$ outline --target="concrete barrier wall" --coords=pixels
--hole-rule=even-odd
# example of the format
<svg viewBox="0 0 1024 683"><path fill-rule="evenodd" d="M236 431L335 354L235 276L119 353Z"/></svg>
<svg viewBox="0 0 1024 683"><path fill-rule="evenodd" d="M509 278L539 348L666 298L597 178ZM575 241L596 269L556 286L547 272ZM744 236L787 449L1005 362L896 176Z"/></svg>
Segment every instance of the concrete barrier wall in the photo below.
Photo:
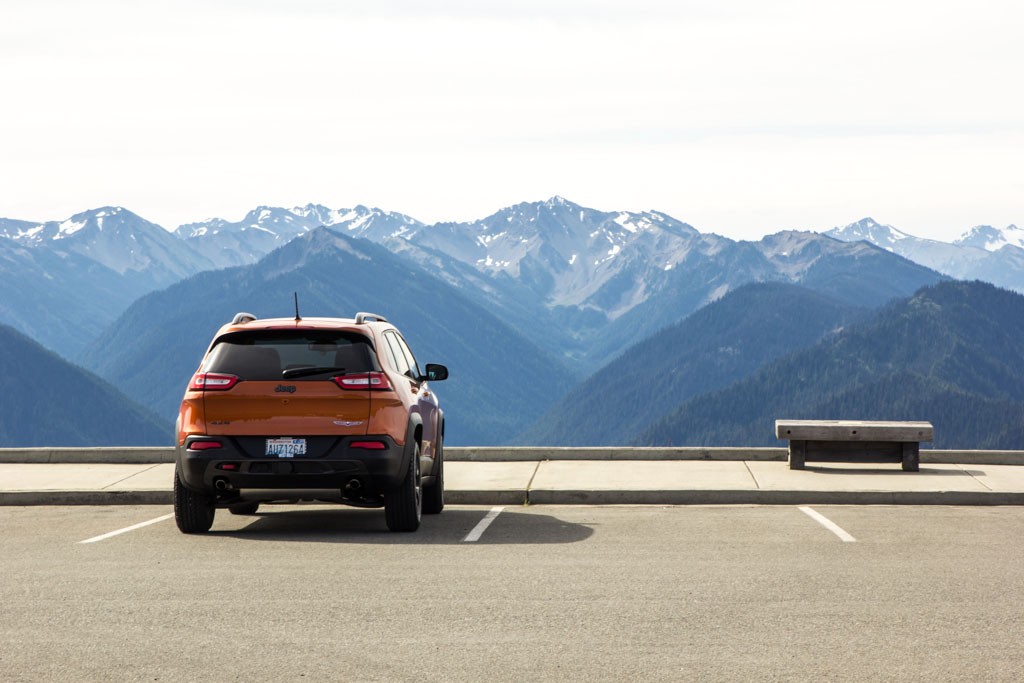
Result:
<svg viewBox="0 0 1024 683"><path fill-rule="evenodd" d="M578 448L551 447L446 447L445 458L450 461L494 462L556 460L683 460L786 461L787 448L699 447L656 448L610 447ZM169 447L133 447L0 449L0 463L75 463L136 464L173 462L174 449ZM923 448L920 453L920 463L1024 465L1024 451L936 450Z"/></svg>

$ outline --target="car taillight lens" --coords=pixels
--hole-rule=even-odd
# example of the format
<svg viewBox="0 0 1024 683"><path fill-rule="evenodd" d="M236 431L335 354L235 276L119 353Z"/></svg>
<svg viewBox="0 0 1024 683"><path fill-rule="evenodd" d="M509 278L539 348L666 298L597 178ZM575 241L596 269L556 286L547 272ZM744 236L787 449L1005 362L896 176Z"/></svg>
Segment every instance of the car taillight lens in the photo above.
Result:
<svg viewBox="0 0 1024 683"><path fill-rule="evenodd" d="M350 375L338 376L333 378L336 384L343 389L350 390L391 390L391 385L386 375L381 372L371 372L354 375Z"/></svg>
<svg viewBox="0 0 1024 683"><path fill-rule="evenodd" d="M228 374L210 373L197 373L192 379L189 386L189 390L221 391L225 391L230 389L236 385L240 380L237 376Z"/></svg>
<svg viewBox="0 0 1024 683"><path fill-rule="evenodd" d="M222 448L222 443L218 441L197 440L192 442L188 445L188 450L195 450L199 451L203 450L218 449Z"/></svg>

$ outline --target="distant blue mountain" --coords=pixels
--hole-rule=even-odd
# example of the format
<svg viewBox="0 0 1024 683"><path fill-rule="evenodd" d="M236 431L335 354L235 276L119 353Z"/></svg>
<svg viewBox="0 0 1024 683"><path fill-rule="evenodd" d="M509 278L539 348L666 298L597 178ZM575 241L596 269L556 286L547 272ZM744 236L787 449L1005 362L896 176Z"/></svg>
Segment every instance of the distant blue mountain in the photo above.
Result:
<svg viewBox="0 0 1024 683"><path fill-rule="evenodd" d="M665 417L690 398L725 387L752 374L767 363L814 344L828 334L836 334L847 325L870 314L867 309L857 308L800 286L781 283L752 283L742 286L677 323L633 345L577 386L528 429L523 439L526 444L560 446L604 446L627 445L659 418Z"/></svg>
<svg viewBox="0 0 1024 683"><path fill-rule="evenodd" d="M774 419L928 420L935 424L935 448L1024 449L1024 349L1024 296L980 282L942 282L883 308L868 320L850 326L812 346L766 364L755 373L726 388L693 397L659 419L633 441L640 445L774 445Z"/></svg>
<svg viewBox="0 0 1024 683"><path fill-rule="evenodd" d="M0 325L0 447L69 446L125 446L168 445L172 443L171 422L163 420L133 402L113 387L85 370L69 363L9 326Z"/></svg>

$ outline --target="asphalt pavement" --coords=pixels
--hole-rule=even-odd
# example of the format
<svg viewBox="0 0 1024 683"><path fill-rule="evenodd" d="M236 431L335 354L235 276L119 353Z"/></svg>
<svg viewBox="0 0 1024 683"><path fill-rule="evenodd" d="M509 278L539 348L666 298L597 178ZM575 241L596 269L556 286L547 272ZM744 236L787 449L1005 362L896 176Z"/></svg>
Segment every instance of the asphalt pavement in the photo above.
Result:
<svg viewBox="0 0 1024 683"><path fill-rule="evenodd" d="M177 531L167 506L0 507L0 681L379 681L383 682L574 681L1019 681L1024 667L1024 563L1024 510L1018 507L894 506L451 506L412 534L388 533L381 511L317 505L275 507L250 517L219 513L211 533L191 537Z"/></svg>

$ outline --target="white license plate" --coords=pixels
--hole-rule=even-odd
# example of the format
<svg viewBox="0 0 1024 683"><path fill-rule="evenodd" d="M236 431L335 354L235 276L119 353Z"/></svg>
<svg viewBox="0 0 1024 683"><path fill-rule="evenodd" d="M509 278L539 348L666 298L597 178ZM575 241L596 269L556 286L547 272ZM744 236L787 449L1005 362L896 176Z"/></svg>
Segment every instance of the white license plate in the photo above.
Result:
<svg viewBox="0 0 1024 683"><path fill-rule="evenodd" d="M266 455L284 458L289 458L306 454L306 439L284 438L266 439Z"/></svg>

